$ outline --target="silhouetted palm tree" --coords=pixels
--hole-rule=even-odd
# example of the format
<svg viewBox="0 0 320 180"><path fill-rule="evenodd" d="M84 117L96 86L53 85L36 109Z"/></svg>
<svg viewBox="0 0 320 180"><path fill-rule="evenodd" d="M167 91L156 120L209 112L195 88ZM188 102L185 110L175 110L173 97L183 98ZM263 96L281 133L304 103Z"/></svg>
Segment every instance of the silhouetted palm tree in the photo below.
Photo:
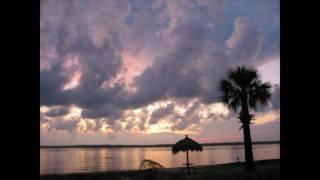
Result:
<svg viewBox="0 0 320 180"><path fill-rule="evenodd" d="M227 72L227 77L220 82L220 88L219 88L222 93L221 99L223 103L227 105L231 109L232 109L235 113L240 106L241 108L238 119L239 118L242 125L239 129L243 128L244 141L245 151L245 164L247 170L253 170L255 167L253 159L252 145L251 141L250 128L251 121L253 118L253 114L250 114L249 110L256 110L257 104L265 105L271 96L271 84L268 82L262 83L260 76L258 72L254 67L239 66L233 69L232 69Z"/></svg>

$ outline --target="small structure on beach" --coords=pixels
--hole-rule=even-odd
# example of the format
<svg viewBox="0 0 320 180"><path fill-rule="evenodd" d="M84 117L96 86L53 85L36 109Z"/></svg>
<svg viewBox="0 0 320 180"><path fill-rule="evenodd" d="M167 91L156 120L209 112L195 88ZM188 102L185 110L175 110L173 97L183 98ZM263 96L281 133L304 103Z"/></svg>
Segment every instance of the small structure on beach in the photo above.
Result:
<svg viewBox="0 0 320 180"><path fill-rule="evenodd" d="M156 162L152 160L144 159L141 163L139 169L140 170L150 170L151 168L151 170L163 168L165 167L163 166L157 162Z"/></svg>
<svg viewBox="0 0 320 180"><path fill-rule="evenodd" d="M186 163L188 174L190 174L190 166L188 154L189 151L201 151L203 150L201 145L192 139L190 138L186 135L185 138L179 141L175 144L173 145L172 150L173 154L177 154L180 151L186 152L186 155L187 163Z"/></svg>

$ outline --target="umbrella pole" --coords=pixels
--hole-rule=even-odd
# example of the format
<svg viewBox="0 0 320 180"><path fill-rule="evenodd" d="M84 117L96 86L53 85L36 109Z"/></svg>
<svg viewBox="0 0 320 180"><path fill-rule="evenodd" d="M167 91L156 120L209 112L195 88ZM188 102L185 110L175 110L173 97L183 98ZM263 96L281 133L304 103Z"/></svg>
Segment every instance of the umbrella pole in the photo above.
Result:
<svg viewBox="0 0 320 180"><path fill-rule="evenodd" d="M190 173L189 165L188 154L188 149L186 153L187 157L187 166L188 176Z"/></svg>

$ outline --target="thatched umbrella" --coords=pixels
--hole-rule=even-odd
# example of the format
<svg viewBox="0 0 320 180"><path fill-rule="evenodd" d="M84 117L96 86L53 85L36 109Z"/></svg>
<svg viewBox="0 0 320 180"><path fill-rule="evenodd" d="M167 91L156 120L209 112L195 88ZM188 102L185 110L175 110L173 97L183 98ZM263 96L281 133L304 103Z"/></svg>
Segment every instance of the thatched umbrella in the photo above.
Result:
<svg viewBox="0 0 320 180"><path fill-rule="evenodd" d="M191 139L186 135L187 136L183 139L179 141L175 144L173 145L172 150L173 154L176 154L180 151L186 152L187 164L186 162L188 173L189 175L190 173L188 153L189 149L191 151L202 151L202 146L198 143L192 139Z"/></svg>

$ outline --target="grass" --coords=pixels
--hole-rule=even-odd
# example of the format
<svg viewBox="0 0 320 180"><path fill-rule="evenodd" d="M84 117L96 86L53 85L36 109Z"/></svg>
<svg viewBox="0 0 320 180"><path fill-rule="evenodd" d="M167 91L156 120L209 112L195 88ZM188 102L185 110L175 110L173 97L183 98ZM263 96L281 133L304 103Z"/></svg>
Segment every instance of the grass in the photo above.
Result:
<svg viewBox="0 0 320 180"><path fill-rule="evenodd" d="M189 175L182 175L179 173L179 169L175 168L158 171L146 171L142 172L136 171L121 171L107 172L97 173L77 174L55 175L48 175L40 176L40 180L103 180L101 179L108 180L169 180L212 180L210 179L219 180L280 180L280 160L272 160L256 161L256 170L253 172L245 172L243 163L236 163L220 165L201 166L197 167L197 173Z"/></svg>

